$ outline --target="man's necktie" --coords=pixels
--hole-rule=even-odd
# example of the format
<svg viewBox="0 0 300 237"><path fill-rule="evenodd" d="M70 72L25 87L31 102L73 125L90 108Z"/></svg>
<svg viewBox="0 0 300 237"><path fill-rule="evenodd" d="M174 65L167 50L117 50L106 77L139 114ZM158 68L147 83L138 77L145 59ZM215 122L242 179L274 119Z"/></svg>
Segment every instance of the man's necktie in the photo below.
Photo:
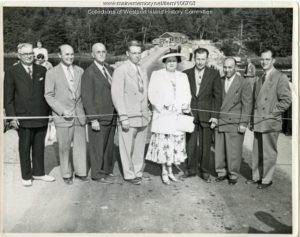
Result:
<svg viewBox="0 0 300 237"><path fill-rule="evenodd" d="M32 79L32 71L30 67L26 68L28 69L28 73L31 79Z"/></svg>
<svg viewBox="0 0 300 237"><path fill-rule="evenodd" d="M266 74L265 72L262 76L261 81L262 79L262 86L264 83L266 78Z"/></svg>
<svg viewBox="0 0 300 237"><path fill-rule="evenodd" d="M197 94L198 94L200 90L200 86L202 81L202 76L200 73L199 76L197 79Z"/></svg>
<svg viewBox="0 0 300 237"><path fill-rule="evenodd" d="M105 78L107 79L110 84L111 84L111 78L105 67L103 65L103 69L102 67L104 74Z"/></svg>
<svg viewBox="0 0 300 237"><path fill-rule="evenodd" d="M137 72L138 84L139 91L142 93L144 92L144 86L143 82L139 69L138 65L136 65Z"/></svg>
<svg viewBox="0 0 300 237"><path fill-rule="evenodd" d="M75 94L75 84L74 77L70 69L70 66L68 67L67 68L69 74L69 78L70 86L72 88L70 88L73 94L74 98L76 97Z"/></svg>

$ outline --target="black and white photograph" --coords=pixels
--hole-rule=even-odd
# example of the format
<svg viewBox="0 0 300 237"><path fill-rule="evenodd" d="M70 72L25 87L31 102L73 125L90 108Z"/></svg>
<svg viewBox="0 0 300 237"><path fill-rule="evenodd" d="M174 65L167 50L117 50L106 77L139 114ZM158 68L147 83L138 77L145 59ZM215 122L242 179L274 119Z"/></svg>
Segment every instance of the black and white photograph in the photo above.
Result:
<svg viewBox="0 0 300 237"><path fill-rule="evenodd" d="M1 235L38 233L47 234L123 234L195 234L203 237L208 234L273 235L298 236L298 6L295 2L278 3L269 1L247 3L184 1L114 1L103 0L87 4L81 1L56 4L49 2L8 2L2 5L2 111L2 210Z"/></svg>

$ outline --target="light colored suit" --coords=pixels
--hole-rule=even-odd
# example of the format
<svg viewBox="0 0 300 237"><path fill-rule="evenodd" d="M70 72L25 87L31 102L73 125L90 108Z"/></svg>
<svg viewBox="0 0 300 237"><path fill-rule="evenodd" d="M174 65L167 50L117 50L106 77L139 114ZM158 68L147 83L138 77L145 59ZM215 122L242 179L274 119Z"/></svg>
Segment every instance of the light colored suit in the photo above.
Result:
<svg viewBox="0 0 300 237"><path fill-rule="evenodd" d="M73 65L74 77L74 91L70 87L68 81L61 64L59 64L46 73L45 89L45 99L52 109L53 116L62 116L64 111L69 110L81 117L75 118L70 118L58 117L53 119L56 127L59 149L59 153L62 176L67 179L73 175L69 153L72 141L73 143L73 163L75 174L82 176L86 176L87 171L86 156L86 137L85 126L86 120L81 99L81 77L83 73L83 69L77 66Z"/></svg>
<svg viewBox="0 0 300 237"><path fill-rule="evenodd" d="M254 97L253 112L254 117L251 122L254 133L254 140L252 158L252 170L253 180L262 180L262 183L266 184L271 182L275 168L277 157L277 141L279 133L282 128L282 113L290 106L292 98L289 83L287 76L274 68L270 72L263 85L262 84L262 79L258 78L254 84L253 97Z"/></svg>
<svg viewBox="0 0 300 237"><path fill-rule="evenodd" d="M223 93L223 101L220 112L218 123L218 127L216 128L215 147L215 167L219 177L224 176L228 174L230 179L237 179L239 173L242 155L242 148L244 137L244 133L239 133L238 129L240 125L246 126L250 120L251 106L251 98L252 92L251 87L251 83L240 76L239 77L236 73L231 84L226 94L224 89L225 79L221 77Z"/></svg>
<svg viewBox="0 0 300 237"><path fill-rule="evenodd" d="M142 176L144 165L144 153L146 138L147 126L150 120L150 114L148 108L147 92L148 90L148 81L146 71L141 68L140 73L144 88L143 92L139 92L138 81L138 75L134 64L128 60L114 70L112 79L111 90L113 103L118 113L119 118L119 122L128 119L131 128L127 132L123 131L120 122L118 126L119 138L119 147L122 164L124 179L132 179Z"/></svg>

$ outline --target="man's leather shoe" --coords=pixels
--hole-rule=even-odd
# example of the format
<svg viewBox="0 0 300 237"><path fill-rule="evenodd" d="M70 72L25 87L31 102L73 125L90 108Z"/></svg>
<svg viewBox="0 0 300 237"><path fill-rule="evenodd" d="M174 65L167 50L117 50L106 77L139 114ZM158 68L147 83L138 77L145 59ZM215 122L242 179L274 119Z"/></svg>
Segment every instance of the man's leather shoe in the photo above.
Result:
<svg viewBox="0 0 300 237"><path fill-rule="evenodd" d="M248 184L260 184L261 182L261 180L246 180L245 183Z"/></svg>
<svg viewBox="0 0 300 237"><path fill-rule="evenodd" d="M237 179L229 179L229 185L235 185L237 183Z"/></svg>
<svg viewBox="0 0 300 237"><path fill-rule="evenodd" d="M89 178L88 180L87 176L83 176L75 175L75 178L80 180L84 182L89 182Z"/></svg>
<svg viewBox="0 0 300 237"><path fill-rule="evenodd" d="M111 177L110 179L108 175L107 177L98 178L96 179L92 178L93 181L99 182L107 184L114 184L114 181Z"/></svg>
<svg viewBox="0 0 300 237"><path fill-rule="evenodd" d="M48 175L44 175L42 176L33 176L31 177L35 180L41 180L47 182L51 182L55 181L55 178L52 176Z"/></svg>
<svg viewBox="0 0 300 237"><path fill-rule="evenodd" d="M227 178L226 174L225 176L220 176L215 179L216 182L220 182L225 180Z"/></svg>
<svg viewBox="0 0 300 237"><path fill-rule="evenodd" d="M185 173L179 177L181 178L179 179L184 179L196 176L196 174L195 173L191 173L187 172Z"/></svg>
<svg viewBox="0 0 300 237"><path fill-rule="evenodd" d="M212 181L210 177L206 177L208 178L201 178L207 183L211 183Z"/></svg>
<svg viewBox="0 0 300 237"><path fill-rule="evenodd" d="M73 183L73 181L71 177L69 178L63 178L64 182L69 185L72 185Z"/></svg>
<svg viewBox="0 0 300 237"><path fill-rule="evenodd" d="M267 184L263 184L263 183L258 184L257 189L263 189L267 188L272 185L272 180L271 182Z"/></svg>
<svg viewBox="0 0 300 237"><path fill-rule="evenodd" d="M125 179L126 182L136 185L140 185L141 184L141 180L137 178L133 178L135 179Z"/></svg>

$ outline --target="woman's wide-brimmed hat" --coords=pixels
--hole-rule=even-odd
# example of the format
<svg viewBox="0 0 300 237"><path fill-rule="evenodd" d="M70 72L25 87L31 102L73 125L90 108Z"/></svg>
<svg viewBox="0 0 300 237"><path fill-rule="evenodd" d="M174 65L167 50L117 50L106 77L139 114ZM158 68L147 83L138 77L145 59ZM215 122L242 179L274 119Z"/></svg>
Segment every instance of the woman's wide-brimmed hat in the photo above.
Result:
<svg viewBox="0 0 300 237"><path fill-rule="evenodd" d="M179 64L182 60L185 60L186 59L185 55L182 54L177 52L178 51L171 50L170 51L166 53L161 57L160 56L159 61L162 61L164 63L167 58L172 57L176 57Z"/></svg>

